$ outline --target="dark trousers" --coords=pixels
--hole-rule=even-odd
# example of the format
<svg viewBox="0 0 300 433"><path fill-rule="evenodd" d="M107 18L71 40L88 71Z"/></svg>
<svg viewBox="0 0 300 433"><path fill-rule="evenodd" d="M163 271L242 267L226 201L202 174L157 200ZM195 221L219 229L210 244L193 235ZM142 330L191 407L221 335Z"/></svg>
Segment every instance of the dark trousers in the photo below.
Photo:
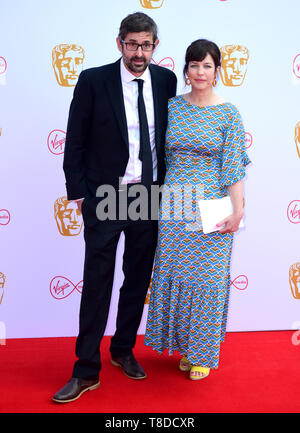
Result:
<svg viewBox="0 0 300 433"><path fill-rule="evenodd" d="M101 221L91 227L85 224L85 246L86 244L82 295L80 308L79 333L76 343L76 355L78 359L75 363L73 371L73 377L88 378L97 378L101 369L100 344L106 328L110 305L113 283L117 245L122 231L125 239L123 261L124 282L120 290L115 334L111 339L110 352L113 357L125 356L131 354L136 340L136 336L143 312L144 304L150 282L157 239L157 221L133 221L129 220L123 221Z"/></svg>

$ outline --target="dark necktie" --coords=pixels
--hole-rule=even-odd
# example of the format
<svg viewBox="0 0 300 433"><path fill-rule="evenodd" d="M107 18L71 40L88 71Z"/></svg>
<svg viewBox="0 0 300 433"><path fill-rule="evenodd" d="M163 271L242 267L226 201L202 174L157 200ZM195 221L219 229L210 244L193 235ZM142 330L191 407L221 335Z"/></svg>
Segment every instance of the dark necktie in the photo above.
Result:
<svg viewBox="0 0 300 433"><path fill-rule="evenodd" d="M139 116L140 136L140 145L139 158L142 162L142 184L148 187L153 183L153 173L152 154L150 142L149 130L146 112L144 100L143 95L143 88L144 80L140 79L133 80L138 82L138 112Z"/></svg>

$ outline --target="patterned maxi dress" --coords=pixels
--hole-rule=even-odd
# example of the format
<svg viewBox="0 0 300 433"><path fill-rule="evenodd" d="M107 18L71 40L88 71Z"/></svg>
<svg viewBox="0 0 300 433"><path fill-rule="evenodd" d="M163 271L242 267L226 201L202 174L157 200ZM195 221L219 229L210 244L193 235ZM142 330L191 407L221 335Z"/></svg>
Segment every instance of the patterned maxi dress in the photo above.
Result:
<svg viewBox="0 0 300 433"><path fill-rule="evenodd" d="M200 107L189 103L180 95L169 100L169 120L166 141L166 158L167 170L160 212L158 243L155 258L145 339L145 344L161 353L168 348L170 355L176 350L187 357L191 363L211 368L218 368L220 344L224 339L226 327L230 286L230 264L233 234L222 234L218 232L203 234L197 202L198 197L208 199L221 198L229 194L226 187L245 177L245 166L250 162L245 149L245 132L239 112L230 102L206 107ZM182 206L177 205L179 196Z"/></svg>

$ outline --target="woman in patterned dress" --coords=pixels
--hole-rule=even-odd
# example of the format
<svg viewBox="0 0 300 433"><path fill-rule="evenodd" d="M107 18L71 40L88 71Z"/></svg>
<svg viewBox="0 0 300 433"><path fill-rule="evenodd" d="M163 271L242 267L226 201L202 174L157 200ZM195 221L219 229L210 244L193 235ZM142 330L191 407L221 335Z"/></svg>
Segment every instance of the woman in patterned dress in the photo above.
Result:
<svg viewBox="0 0 300 433"><path fill-rule="evenodd" d="M197 380L206 377L210 370L218 368L220 344L225 336L230 286L230 263L233 237L233 233L237 231L243 214L243 188L242 179L245 175L245 167L250 161L245 150L245 132L239 111L234 105L221 99L213 91L221 65L221 56L219 48L212 42L202 39L192 42L186 52L184 72L186 84L191 85L191 91L183 95L179 95L169 100L169 120L166 141L166 160L167 170L160 212L158 244L155 259L145 339L145 344L161 353L168 348L170 355L177 349L183 357L179 365L180 370L189 372L190 379ZM200 198L209 199L221 198L229 194L233 205L233 214L219 223L219 230L207 234L203 233L200 215L197 204L200 190Z"/></svg>

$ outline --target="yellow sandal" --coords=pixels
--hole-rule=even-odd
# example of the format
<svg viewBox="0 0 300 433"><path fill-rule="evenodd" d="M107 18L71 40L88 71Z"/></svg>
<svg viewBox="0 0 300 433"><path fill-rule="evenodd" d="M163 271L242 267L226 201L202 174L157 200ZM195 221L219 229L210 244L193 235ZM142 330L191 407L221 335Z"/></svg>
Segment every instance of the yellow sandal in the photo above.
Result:
<svg viewBox="0 0 300 433"><path fill-rule="evenodd" d="M210 372L210 369L208 368L203 367L195 365L196 366L191 366L190 372L190 376L189 376L191 380L199 380L204 378L208 376ZM201 375L198 374L200 373Z"/></svg>
<svg viewBox="0 0 300 433"><path fill-rule="evenodd" d="M180 361L179 366L179 368L180 370L185 372L190 370L191 369L191 365L187 358L187 357L184 356Z"/></svg>

